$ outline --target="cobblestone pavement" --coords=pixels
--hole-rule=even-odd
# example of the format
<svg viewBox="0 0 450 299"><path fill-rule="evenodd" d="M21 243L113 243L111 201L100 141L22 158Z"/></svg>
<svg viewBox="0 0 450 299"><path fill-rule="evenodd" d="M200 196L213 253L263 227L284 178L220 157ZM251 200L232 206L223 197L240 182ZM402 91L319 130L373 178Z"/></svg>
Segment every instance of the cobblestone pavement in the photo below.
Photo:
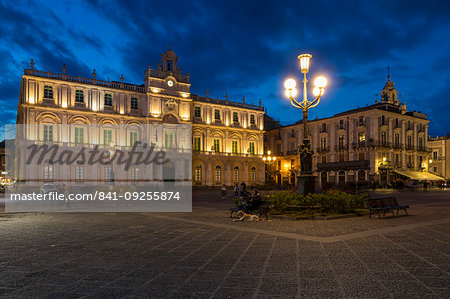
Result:
<svg viewBox="0 0 450 299"><path fill-rule="evenodd" d="M358 217L335 220L306 220L293 222L280 220L257 222L232 222L226 209L231 203L231 199L216 200L213 192L197 192L193 213L142 214L137 213L33 214L6 214L0 216L0 297L88 298L93 297L183 297L215 298L318 297L369 297L450 298L450 192L396 193L399 202L411 205L410 216L378 218Z"/></svg>

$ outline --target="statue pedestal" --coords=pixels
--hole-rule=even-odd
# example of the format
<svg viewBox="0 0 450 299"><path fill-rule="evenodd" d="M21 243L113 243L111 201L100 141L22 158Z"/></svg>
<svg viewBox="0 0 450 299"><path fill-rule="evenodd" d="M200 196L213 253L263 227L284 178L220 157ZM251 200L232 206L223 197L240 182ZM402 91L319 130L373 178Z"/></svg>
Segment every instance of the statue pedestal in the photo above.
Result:
<svg viewBox="0 0 450 299"><path fill-rule="evenodd" d="M304 175L300 174L298 177L298 192L302 195L312 194L315 193L315 178L317 178L313 175Z"/></svg>

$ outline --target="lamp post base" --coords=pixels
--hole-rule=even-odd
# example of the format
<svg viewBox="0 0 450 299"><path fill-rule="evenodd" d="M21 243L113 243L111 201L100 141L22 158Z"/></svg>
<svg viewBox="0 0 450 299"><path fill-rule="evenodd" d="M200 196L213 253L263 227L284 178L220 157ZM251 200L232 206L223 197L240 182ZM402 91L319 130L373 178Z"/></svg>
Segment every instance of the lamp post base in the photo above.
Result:
<svg viewBox="0 0 450 299"><path fill-rule="evenodd" d="M316 177L314 175L310 174L304 175L300 174L298 177L298 190L299 194L304 195L311 194L315 193L315 181Z"/></svg>

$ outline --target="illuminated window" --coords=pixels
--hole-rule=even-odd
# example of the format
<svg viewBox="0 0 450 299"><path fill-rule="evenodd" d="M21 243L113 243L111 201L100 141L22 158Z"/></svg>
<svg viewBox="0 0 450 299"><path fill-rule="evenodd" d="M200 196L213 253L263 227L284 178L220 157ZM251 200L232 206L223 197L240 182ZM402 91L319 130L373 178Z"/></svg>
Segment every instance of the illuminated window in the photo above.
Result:
<svg viewBox="0 0 450 299"><path fill-rule="evenodd" d="M399 143L400 139L399 138L399 134L395 134L394 139L394 141L395 147L399 147Z"/></svg>
<svg viewBox="0 0 450 299"><path fill-rule="evenodd" d="M174 133L172 132L165 132L165 147L168 148L174 148Z"/></svg>
<svg viewBox="0 0 450 299"><path fill-rule="evenodd" d="M240 171L238 166L235 166L233 170L233 174L234 182L239 182L240 178Z"/></svg>
<svg viewBox="0 0 450 299"><path fill-rule="evenodd" d="M78 144L83 144L84 142L84 128L79 127L75 127L75 143Z"/></svg>
<svg viewBox="0 0 450 299"><path fill-rule="evenodd" d="M133 146L138 140L138 133L136 132L130 132L130 146Z"/></svg>
<svg viewBox="0 0 450 299"><path fill-rule="evenodd" d="M344 148L345 144L345 137L346 136L343 135L339 136L339 148L342 149Z"/></svg>
<svg viewBox="0 0 450 299"><path fill-rule="evenodd" d="M44 98L54 99L53 98L53 87L51 86L46 85L45 87L44 85Z"/></svg>
<svg viewBox="0 0 450 299"><path fill-rule="evenodd" d="M238 153L238 141L234 140L232 142L232 153Z"/></svg>
<svg viewBox="0 0 450 299"><path fill-rule="evenodd" d="M194 108L194 116L197 117L201 117L201 107L197 106Z"/></svg>
<svg viewBox="0 0 450 299"><path fill-rule="evenodd" d="M324 150L326 149L327 145L327 138L321 138L321 149Z"/></svg>
<svg viewBox="0 0 450 299"><path fill-rule="evenodd" d="M365 132L359 132L358 135L358 140L359 146L364 146L365 144L365 140L366 140L365 136Z"/></svg>
<svg viewBox="0 0 450 299"><path fill-rule="evenodd" d="M250 115L250 124L255 124L256 123L255 120L255 115L251 114L253 115Z"/></svg>
<svg viewBox="0 0 450 299"><path fill-rule="evenodd" d="M131 109L138 109L138 99L133 97L132 99L131 97Z"/></svg>
<svg viewBox="0 0 450 299"><path fill-rule="evenodd" d="M112 140L112 130L110 129L106 129L103 131L104 143L102 144L109 146L111 144Z"/></svg>
<svg viewBox="0 0 450 299"><path fill-rule="evenodd" d="M199 137L194 137L193 148L194 151L200 151L201 149L201 138Z"/></svg>
<svg viewBox="0 0 450 299"><path fill-rule="evenodd" d="M110 94L105 94L104 99L104 105L107 106L112 106L112 95Z"/></svg>
<svg viewBox="0 0 450 299"><path fill-rule="evenodd" d="M43 168L43 174L44 180L52 180L54 177L53 169L53 165L51 165L46 164Z"/></svg>
<svg viewBox="0 0 450 299"><path fill-rule="evenodd" d="M255 154L255 146L254 142L249 142L249 154Z"/></svg>
<svg viewBox="0 0 450 299"><path fill-rule="evenodd" d="M194 178L196 182L201 182L202 180L202 168L199 164L195 169Z"/></svg>
<svg viewBox="0 0 450 299"><path fill-rule="evenodd" d="M381 132L381 141L382 145L386 145L386 132Z"/></svg>
<svg viewBox="0 0 450 299"><path fill-rule="evenodd" d="M78 102L83 103L84 101L84 94L83 90L76 90L76 96L75 101Z"/></svg>
<svg viewBox="0 0 450 299"><path fill-rule="evenodd" d="M222 174L221 170L221 166L217 165L215 171L215 181L217 182L221 182L222 177L221 174Z"/></svg>
<svg viewBox="0 0 450 299"><path fill-rule="evenodd" d="M131 180L138 180L139 178L139 168L135 167L132 167L131 170Z"/></svg>
<svg viewBox="0 0 450 299"><path fill-rule="evenodd" d="M78 180L84 180L84 174L85 170L84 166L76 166L75 169L75 179Z"/></svg>
<svg viewBox="0 0 450 299"><path fill-rule="evenodd" d="M214 115L215 120L220 120L221 119L220 116L220 112L217 108L215 111L215 117Z"/></svg>
<svg viewBox="0 0 450 299"><path fill-rule="evenodd" d="M53 141L53 126L51 125L44 125L43 130L44 128L44 133L43 135L44 141L49 142Z"/></svg>
<svg viewBox="0 0 450 299"><path fill-rule="evenodd" d="M213 144L213 151L216 152L220 152L220 139L214 139Z"/></svg>
<svg viewBox="0 0 450 299"><path fill-rule="evenodd" d="M233 122L238 123L239 121L238 113L237 112L233 112Z"/></svg>

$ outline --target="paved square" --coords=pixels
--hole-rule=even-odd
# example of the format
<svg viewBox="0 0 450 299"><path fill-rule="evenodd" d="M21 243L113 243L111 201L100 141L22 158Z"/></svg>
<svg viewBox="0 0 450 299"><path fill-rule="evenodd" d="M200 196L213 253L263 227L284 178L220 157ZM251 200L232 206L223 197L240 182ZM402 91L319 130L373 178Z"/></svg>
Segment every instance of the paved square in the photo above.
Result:
<svg viewBox="0 0 450 299"><path fill-rule="evenodd" d="M365 216L335 220L316 220L292 221L274 220L259 222L231 222L227 209L231 204L231 199L220 200L217 193L196 191L193 213L168 213L162 214L129 213L41 214L5 214L0 216L0 297L92 298L97 297L119 297L226 298L249 297L258 298L369 297L450 298L450 191L396 193L399 202L411 205L410 216L404 217L369 218Z"/></svg>

